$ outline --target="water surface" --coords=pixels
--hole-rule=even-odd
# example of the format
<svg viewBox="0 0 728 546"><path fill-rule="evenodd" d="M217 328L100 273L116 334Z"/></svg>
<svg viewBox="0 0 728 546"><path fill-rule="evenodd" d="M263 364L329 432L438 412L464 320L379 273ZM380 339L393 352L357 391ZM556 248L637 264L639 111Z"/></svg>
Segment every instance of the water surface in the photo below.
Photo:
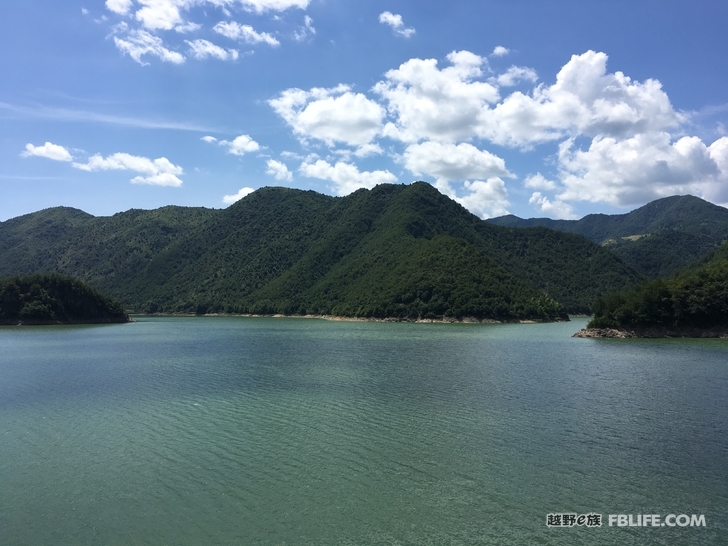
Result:
<svg viewBox="0 0 728 546"><path fill-rule="evenodd" d="M728 544L728 340L595 340L570 338L585 322L530 325L413 324L330 322L324 320L208 317L204 318L142 318L130 325L0 328L0 545L138 545L264 544L268 545L673 544ZM545 516L551 512L650 514L706 514L707 528L601 528L547 529Z"/></svg>

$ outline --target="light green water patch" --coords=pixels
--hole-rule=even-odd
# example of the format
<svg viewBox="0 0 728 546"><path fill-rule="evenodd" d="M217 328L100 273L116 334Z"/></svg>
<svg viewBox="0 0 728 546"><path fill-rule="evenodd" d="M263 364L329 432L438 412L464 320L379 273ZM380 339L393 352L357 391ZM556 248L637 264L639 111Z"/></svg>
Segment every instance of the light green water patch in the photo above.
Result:
<svg viewBox="0 0 728 546"><path fill-rule="evenodd" d="M728 409L725 400L728 346L723 340L599 340L571 339L582 323L482 325L356 323L316 320L225 317L195 318L154 317L131 324L88 328L0 330L0 544L561 544L676 544L719 543L728 536L725 512L728 477L726 466ZM706 529L547 529L545 515L554 511L616 513L705 513L709 524Z"/></svg>

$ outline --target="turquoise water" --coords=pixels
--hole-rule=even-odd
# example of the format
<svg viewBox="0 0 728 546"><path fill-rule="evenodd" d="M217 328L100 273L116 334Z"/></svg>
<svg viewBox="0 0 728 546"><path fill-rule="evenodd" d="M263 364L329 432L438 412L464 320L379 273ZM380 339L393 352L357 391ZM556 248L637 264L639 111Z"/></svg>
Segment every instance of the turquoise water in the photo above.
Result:
<svg viewBox="0 0 728 546"><path fill-rule="evenodd" d="M585 322L529 325L458 325L331 322L323 320L207 317L203 318L140 318L134 324L79 327L0 328L0 545L160 545L247 544L288 545L655 544L728 544L728 340L595 340L570 338ZM607 514L705 514L706 528L609 528ZM547 528L547 513L602 513L602 528Z"/></svg>

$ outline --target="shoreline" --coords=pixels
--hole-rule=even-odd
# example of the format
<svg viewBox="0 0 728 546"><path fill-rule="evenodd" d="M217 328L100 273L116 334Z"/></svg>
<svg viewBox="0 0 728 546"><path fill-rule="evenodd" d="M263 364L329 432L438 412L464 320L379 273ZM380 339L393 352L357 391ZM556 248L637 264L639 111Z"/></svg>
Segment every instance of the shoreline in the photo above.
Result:
<svg viewBox="0 0 728 546"><path fill-rule="evenodd" d="M123 324L135 322L129 315L126 319L107 319L85 320L72 320L68 321L50 320L35 320L25 321L21 320L5 321L0 322L0 326L53 326L76 325L91 325L114 324Z"/></svg>
<svg viewBox="0 0 728 546"><path fill-rule="evenodd" d="M728 339L728 326L716 326L708 328L703 328L688 326L676 327L654 326L640 326L628 328L626 327L612 328L584 328L571 337L582 338L611 339L654 339L677 338L690 338L694 339L715 338Z"/></svg>
<svg viewBox="0 0 728 546"><path fill-rule="evenodd" d="M392 317L384 318L372 318L352 317L333 315L295 315L273 314L245 314L223 313L209 313L202 315L191 313L156 313L148 314L129 312L129 315L143 316L198 317L237 317L260 318L284 318L307 319L316 319L340 322L375 322L384 323L401 322L427 324L532 324L559 322L568 322L568 319L543 320L535 319L497 319L487 318L479 319L475 317L464 317L460 319L445 317L438 319L417 319Z"/></svg>

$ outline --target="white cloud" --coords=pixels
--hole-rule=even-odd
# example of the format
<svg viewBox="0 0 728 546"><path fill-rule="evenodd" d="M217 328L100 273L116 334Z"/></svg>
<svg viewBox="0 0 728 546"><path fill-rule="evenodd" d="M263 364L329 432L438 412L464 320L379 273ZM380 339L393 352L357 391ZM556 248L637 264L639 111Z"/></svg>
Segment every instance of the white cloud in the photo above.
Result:
<svg viewBox="0 0 728 546"><path fill-rule="evenodd" d="M132 6L133 2L132 0L106 0L106 7L111 11L120 15L124 15L128 14Z"/></svg>
<svg viewBox="0 0 728 546"><path fill-rule="evenodd" d="M529 200L529 204L533 205L537 210L558 219L576 219L577 217L574 213L572 206L559 200L551 201L539 192L534 192Z"/></svg>
<svg viewBox="0 0 728 546"><path fill-rule="evenodd" d="M174 30L179 33L186 34L184 33L194 32L201 29L203 25L191 22L175 26Z"/></svg>
<svg viewBox="0 0 728 546"><path fill-rule="evenodd" d="M499 100L498 90L492 84L474 80L482 75L482 66L487 66L487 60L468 51L451 52L447 57L452 66L439 70L435 59L410 59L397 69L388 71L385 75L385 80L376 84L373 90L387 101L388 112L395 117L395 122L386 124L384 135L407 142L415 142L425 139L441 141L467 140L477 133L482 113L488 109L488 104Z"/></svg>
<svg viewBox="0 0 728 546"><path fill-rule="evenodd" d="M310 35L316 35L316 30L313 26L313 21L310 16L306 15L304 18L304 24L299 30L294 32L294 39L299 42L304 40Z"/></svg>
<svg viewBox="0 0 728 546"><path fill-rule="evenodd" d="M555 190L557 186L556 182L546 179L541 173L537 173L534 175L530 175L524 180L524 184L526 188L534 189L549 190Z"/></svg>
<svg viewBox="0 0 728 546"><path fill-rule="evenodd" d="M182 22L181 11L200 5L209 5L222 8L226 12L229 5L240 4L245 10L260 13L271 11L281 12L293 8L306 9L311 0L137 0L138 4L142 6L134 15L145 27L151 30L169 30ZM106 0L106 5L109 10L120 15L127 15L131 13L133 5L133 0Z"/></svg>
<svg viewBox="0 0 728 546"><path fill-rule="evenodd" d="M493 51L491 55L497 57L502 57L510 53L510 50L502 46L496 46Z"/></svg>
<svg viewBox="0 0 728 546"><path fill-rule="evenodd" d="M134 60L143 65L148 63L142 62L142 56L147 55L157 56L163 61L179 64L183 63L185 59L183 55L165 48L161 39L143 30L132 30L126 37L126 39L114 36L114 41L118 49L124 53L129 54Z"/></svg>
<svg viewBox="0 0 728 546"><path fill-rule="evenodd" d="M537 74L532 68L524 67L512 66L505 73L500 75L495 79L498 85L502 87L511 87L516 85L522 81L535 82L538 78Z"/></svg>
<svg viewBox="0 0 728 546"><path fill-rule="evenodd" d="M379 22L390 26L395 34L407 38L411 37L416 32L414 28L405 27L401 15L397 14L393 14L389 11L385 11L379 15Z"/></svg>
<svg viewBox="0 0 728 546"><path fill-rule="evenodd" d="M265 32L259 33L254 30L250 25L242 25L234 21L230 22L220 22L213 27L213 31L231 39L243 41L249 44L265 43L274 47L279 46L280 42L270 34Z"/></svg>
<svg viewBox="0 0 728 546"><path fill-rule="evenodd" d="M306 9L311 1L309 0L239 0L244 7L249 10L258 13L262 13L268 11L283 11L292 8Z"/></svg>
<svg viewBox="0 0 728 546"><path fill-rule="evenodd" d="M486 59L465 50L448 54L449 67L439 69L435 59L412 59L385 74L385 78L372 89L386 101L388 113L394 120L385 125L383 135L407 142L430 140L454 142L480 138L502 145L527 148L536 144L581 135L593 137L603 135L625 138L649 131L668 131L676 129L688 119L686 115L675 111L658 81L635 82L620 72L608 73L606 67L607 55L590 51L573 57L559 72L553 85L537 85L529 95L517 90L501 100L497 88L515 85L520 82L536 82L537 74L530 68L513 66L505 73L486 82L479 81L488 65Z"/></svg>
<svg viewBox="0 0 728 546"><path fill-rule="evenodd" d="M217 142L217 138L216 138L212 136L209 135L201 137L203 138L200 139L208 143L213 143Z"/></svg>
<svg viewBox="0 0 728 546"><path fill-rule="evenodd" d="M267 168L266 173L271 176L272 176L277 180L288 181L292 181L293 177L292 172L288 170L287 166L283 163L274 159L270 159L267 163Z"/></svg>
<svg viewBox="0 0 728 546"><path fill-rule="evenodd" d="M141 22L144 27L149 30L170 30L179 25L185 25L179 10L186 8L192 4L191 0L136 0L143 7L136 11L134 16L137 21Z"/></svg>
<svg viewBox="0 0 728 546"><path fill-rule="evenodd" d="M603 135L625 138L649 131L667 131L677 128L687 117L675 111L658 81L649 79L643 83L633 81L621 72L606 73L607 54L589 51L581 55L576 55L558 72L555 84L548 87L541 85L535 88L531 96L516 92L507 97L493 109L482 113L476 134L499 144L514 146L525 146L581 134L591 136Z"/></svg>
<svg viewBox="0 0 728 546"><path fill-rule="evenodd" d="M368 143L379 133L385 113L382 107L362 94L351 92L349 86L342 85L331 89L316 88L306 91L299 89L288 89L269 102L275 111L293 128L294 132L304 139L315 138L323 141L332 146L334 142L342 142L354 146L360 146Z"/></svg>
<svg viewBox="0 0 728 546"><path fill-rule="evenodd" d="M360 188L370 189L379 184L396 182L396 176L387 171L359 172L357 165L340 162L333 165L323 160L318 160L314 163L304 162L298 170L305 176L334 182L333 191L338 195L347 195Z"/></svg>
<svg viewBox="0 0 728 546"><path fill-rule="evenodd" d="M239 55L238 51L234 49L229 49L227 50L208 41L203 39L198 39L193 41L186 41L190 48L193 57L199 60L203 60L209 57L213 57L222 60L237 60Z"/></svg>
<svg viewBox="0 0 728 546"><path fill-rule="evenodd" d="M382 154L383 152L382 148L377 144L371 143L360 146L353 152L356 157L363 158Z"/></svg>
<svg viewBox="0 0 728 546"><path fill-rule="evenodd" d="M471 212L484 219L509 214L507 208L510 204L507 198L507 192L504 181L496 176L485 181L478 180L464 183L463 187L465 191L464 195L459 196L448 181L441 179L436 181L435 186L442 193L459 203Z"/></svg>
<svg viewBox="0 0 728 546"><path fill-rule="evenodd" d="M371 143L360 146L354 150L348 149L338 149L331 151L344 161L350 160L353 156L359 158L365 158L377 155L381 155L384 151L377 143Z"/></svg>
<svg viewBox="0 0 728 546"><path fill-rule="evenodd" d="M715 199L722 195L728 197L728 171L724 171L728 158L728 139L720 139L708 148L698 137L684 137L673 143L669 134L662 132L651 132L621 140L613 137L596 137L586 151L575 147L572 139L561 144L558 154L561 180L565 187L559 198L563 200L584 200L594 202L604 202L618 206L642 204L654 199L671 195L689 193L710 196Z"/></svg>
<svg viewBox="0 0 728 546"><path fill-rule="evenodd" d="M236 194L230 195L225 195L222 200L224 204L232 204L240 200L255 191L253 188L247 187L242 187Z"/></svg>
<svg viewBox="0 0 728 546"><path fill-rule="evenodd" d="M419 144L414 144L407 147L403 155L405 167L416 175L426 175L445 180L459 180L488 179L503 176L512 176L506 168L504 160L484 150L480 150L469 143L451 144L445 144L437 142L426 142Z"/></svg>
<svg viewBox="0 0 728 546"><path fill-rule="evenodd" d="M108 170L129 170L139 173L144 176L137 176L131 179L132 183L180 187L183 181L177 177L183 174L183 169L163 157L152 160L145 157L135 156L125 153L115 153L105 158L98 154L90 157L87 163L72 163L72 167L89 172Z"/></svg>
<svg viewBox="0 0 728 546"><path fill-rule="evenodd" d="M241 156L247 153L259 151L261 146L248 135L240 135L231 142L223 140L219 142L220 145L225 147L228 149L228 153L235 155Z"/></svg>
<svg viewBox="0 0 728 546"><path fill-rule="evenodd" d="M81 10L82 14L85 15L89 15L89 10L87 9L82 7Z"/></svg>
<svg viewBox="0 0 728 546"><path fill-rule="evenodd" d="M47 142L41 146L35 146L30 143L26 144L26 149L20 155L24 157L32 157L30 156L42 157L57 161L72 161L73 159L68 150L62 146L53 144L51 142Z"/></svg>

